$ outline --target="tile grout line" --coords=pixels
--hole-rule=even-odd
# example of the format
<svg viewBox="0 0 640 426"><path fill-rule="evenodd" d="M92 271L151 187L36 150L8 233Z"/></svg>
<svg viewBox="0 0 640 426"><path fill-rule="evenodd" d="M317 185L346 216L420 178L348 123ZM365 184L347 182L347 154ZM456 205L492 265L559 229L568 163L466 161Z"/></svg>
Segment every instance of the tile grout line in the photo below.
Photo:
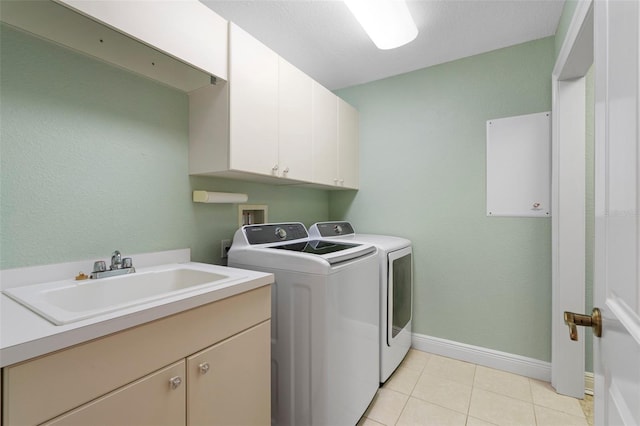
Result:
<svg viewBox="0 0 640 426"><path fill-rule="evenodd" d="M535 408L535 401L532 387L531 378L528 378L529 390L531 397L533 411L535 424L538 425L538 421L537 414Z"/></svg>
<svg viewBox="0 0 640 426"><path fill-rule="evenodd" d="M427 360L422 367L418 376L418 380L416 382L413 386L410 393L409 394L407 400L406 400L398 418L395 422L394 425L395 426L397 425L404 412L409 401L412 396L418 381L419 381L422 376L427 365L431 359L431 354L430 354Z"/></svg>

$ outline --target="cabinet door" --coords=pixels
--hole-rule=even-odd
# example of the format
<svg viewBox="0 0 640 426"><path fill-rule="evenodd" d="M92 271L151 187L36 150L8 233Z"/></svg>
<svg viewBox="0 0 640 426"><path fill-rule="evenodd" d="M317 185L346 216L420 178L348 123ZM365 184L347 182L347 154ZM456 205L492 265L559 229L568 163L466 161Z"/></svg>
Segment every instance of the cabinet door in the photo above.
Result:
<svg viewBox="0 0 640 426"><path fill-rule="evenodd" d="M143 378L131 384L110 393L92 402L86 404L45 424L45 425L66 426L106 425L169 426L184 425L186 417L185 382L185 361L183 360ZM181 383L176 386L171 380L180 379ZM64 392L64 388L59 391Z"/></svg>
<svg viewBox="0 0 640 426"><path fill-rule="evenodd" d="M313 176L312 169L312 144L311 129L312 117L312 89L313 79L280 57L279 80L279 162L281 177L311 182Z"/></svg>
<svg viewBox="0 0 640 426"><path fill-rule="evenodd" d="M229 58L229 72L230 142L229 159L230 169L268 175L277 174L278 164L278 55L236 25L230 24L229 39L230 43Z"/></svg>
<svg viewBox="0 0 640 426"><path fill-rule="evenodd" d="M314 81L313 86L312 136L313 138L313 182L328 185L335 185L338 179L337 168L337 97L331 92Z"/></svg>
<svg viewBox="0 0 640 426"><path fill-rule="evenodd" d="M342 99L338 98L338 179L337 185L347 188L357 189L359 185L359 116L357 110Z"/></svg>
<svg viewBox="0 0 640 426"><path fill-rule="evenodd" d="M219 343L187 359L187 379L188 383L187 394L188 401L187 424L191 426L210 425L240 425L244 426L257 425L269 425L271 421L270 407L271 403L270 390L270 321L266 321Z"/></svg>

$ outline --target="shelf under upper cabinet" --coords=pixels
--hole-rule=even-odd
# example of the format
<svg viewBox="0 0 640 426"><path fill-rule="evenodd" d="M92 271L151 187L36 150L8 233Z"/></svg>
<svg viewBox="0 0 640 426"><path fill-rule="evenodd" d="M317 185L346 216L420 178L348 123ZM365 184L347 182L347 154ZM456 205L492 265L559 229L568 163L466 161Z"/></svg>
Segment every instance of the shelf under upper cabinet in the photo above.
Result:
<svg viewBox="0 0 640 426"><path fill-rule="evenodd" d="M48 0L3 2L1 20L14 27L80 52L186 92L211 84L212 77L227 80L227 22L197 1L163 2L143 2L127 1L117 2L68 0L56 2ZM180 29L187 20L178 14L199 16L194 25Z"/></svg>

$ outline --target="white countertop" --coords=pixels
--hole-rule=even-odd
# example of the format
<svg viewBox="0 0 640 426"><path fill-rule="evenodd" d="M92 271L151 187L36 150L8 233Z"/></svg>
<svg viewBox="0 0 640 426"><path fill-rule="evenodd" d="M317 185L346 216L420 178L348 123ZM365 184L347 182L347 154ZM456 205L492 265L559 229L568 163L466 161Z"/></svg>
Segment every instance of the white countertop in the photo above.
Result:
<svg viewBox="0 0 640 426"><path fill-rule="evenodd" d="M0 368L116 332L151 321L174 314L260 287L272 284L274 280L272 274L200 263L184 262L192 268L228 275L235 278L224 284L210 288L197 290L139 305L69 324L57 326L5 295L0 295ZM167 265L136 268L139 272L151 271Z"/></svg>

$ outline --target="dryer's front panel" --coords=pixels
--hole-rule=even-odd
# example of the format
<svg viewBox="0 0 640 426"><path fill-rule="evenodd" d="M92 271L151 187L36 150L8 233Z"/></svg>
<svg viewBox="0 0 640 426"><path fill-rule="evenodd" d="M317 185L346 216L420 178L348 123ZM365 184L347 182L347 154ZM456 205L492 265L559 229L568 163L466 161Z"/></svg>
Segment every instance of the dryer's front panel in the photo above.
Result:
<svg viewBox="0 0 640 426"><path fill-rule="evenodd" d="M403 249L389 253L388 258L388 313L387 343L390 347L396 338L403 330L409 326L412 316L412 248L408 247Z"/></svg>

